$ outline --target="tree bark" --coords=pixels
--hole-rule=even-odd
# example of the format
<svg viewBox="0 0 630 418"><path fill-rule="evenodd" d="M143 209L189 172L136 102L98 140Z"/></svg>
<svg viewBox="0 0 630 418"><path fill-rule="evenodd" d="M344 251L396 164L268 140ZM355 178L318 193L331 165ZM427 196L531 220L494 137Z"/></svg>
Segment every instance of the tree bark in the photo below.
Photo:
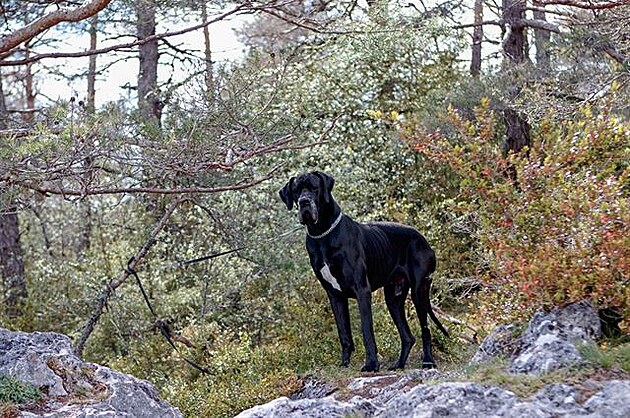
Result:
<svg viewBox="0 0 630 418"><path fill-rule="evenodd" d="M472 76L477 78L480 74L481 68L481 56L482 50L483 28L482 24L483 20L483 0L475 0L474 7L474 24L472 40L472 56L470 70Z"/></svg>
<svg viewBox="0 0 630 418"><path fill-rule="evenodd" d="M521 22L525 17L525 0L503 0L503 20L506 25L506 34L503 43L503 52L511 64L522 64L525 60L526 54L525 47L526 43L525 32L525 27Z"/></svg>
<svg viewBox="0 0 630 418"><path fill-rule="evenodd" d="M96 74L96 55L90 55L89 58L87 82L87 101L86 106L88 114L93 114L95 111L95 96ZM90 33L90 46L89 51L95 51L97 46L97 42L98 14L95 14L90 20L89 35Z"/></svg>
<svg viewBox="0 0 630 418"><path fill-rule="evenodd" d="M35 92L33 72L32 63L26 65L24 76L25 100L24 106L26 110L31 109L35 109ZM29 125L32 121L34 116L32 112L26 112L22 114L22 119ZM28 59L31 53L31 48L28 41L25 45L25 58Z"/></svg>
<svg viewBox="0 0 630 418"><path fill-rule="evenodd" d="M22 307L27 295L22 252L20 244L20 238L17 212L15 207L10 207L0 212L0 256L4 289L4 303L5 313L12 318L20 316L22 312Z"/></svg>
<svg viewBox="0 0 630 418"><path fill-rule="evenodd" d="M139 62L138 93L138 104L140 116L145 123L159 127L160 123L162 106L157 85L158 45L157 40L153 40L139 45ZM141 40L155 35L156 31L156 5L154 0L138 0L136 4L137 14L137 38Z"/></svg>
<svg viewBox="0 0 630 418"><path fill-rule="evenodd" d="M205 79L207 91L210 101L214 95L213 68L210 38L209 30L208 26L204 26L203 31L204 37L204 41L205 49L204 47L205 59ZM207 11L207 5L204 0L201 5L201 14L202 22L206 22L208 20Z"/></svg>
<svg viewBox="0 0 630 418"><path fill-rule="evenodd" d="M6 104L5 97L3 90L3 78L1 70L0 72L0 130L6 129L8 126L8 113Z"/></svg>
<svg viewBox="0 0 630 418"><path fill-rule="evenodd" d="M78 226L79 230L76 245L76 252L79 258L82 258L91 245L92 217L90 197L86 196L80 201L79 210L81 214L81 221ZM96 77L96 59L97 55L90 55L88 64L86 112L91 115L95 113ZM90 36L90 46L89 51L94 51L97 47L97 33L99 21L97 13L90 20L89 32ZM84 180L84 184L89 185L91 181L93 165L93 158L89 156L84 159L83 164L85 173L83 176Z"/></svg>
<svg viewBox="0 0 630 418"><path fill-rule="evenodd" d="M5 199L7 191L0 188L0 268L2 276L4 289L3 302L5 313L10 317L16 317L21 315L23 303L27 296L22 253L20 242L19 225L16 209L10 201L5 208ZM6 106L5 98L2 87L2 78L0 73L0 130L6 129L8 122L8 114Z"/></svg>
<svg viewBox="0 0 630 418"><path fill-rule="evenodd" d="M525 18L525 0L503 0L503 19L506 25L506 33L503 42L503 51L506 58L505 65L507 69L516 69L527 61L525 28L521 20ZM504 119L506 126L506 135L503 146L504 151L506 154L510 152L518 152L526 146L530 146L530 140L529 125L524 115L520 114L519 112L508 105L503 113ZM508 103L512 103L518 96L523 87L516 78L514 84L508 87Z"/></svg>

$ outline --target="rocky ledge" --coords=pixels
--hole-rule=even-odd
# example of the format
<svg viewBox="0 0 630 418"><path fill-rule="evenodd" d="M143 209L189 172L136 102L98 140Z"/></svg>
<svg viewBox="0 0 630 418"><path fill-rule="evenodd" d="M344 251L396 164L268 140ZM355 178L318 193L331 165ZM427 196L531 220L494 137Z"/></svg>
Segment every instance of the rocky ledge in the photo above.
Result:
<svg viewBox="0 0 630 418"><path fill-rule="evenodd" d="M336 387L313 379L307 380L302 390L290 398L284 397L242 412L236 418L289 417L393 417L524 417L630 417L630 379L626 373L616 372L571 378L570 382L547 384L528 397L520 397L507 389L477 382L463 381L464 377L456 373L445 375L435 370L412 370L402 375L391 374L356 378L344 387ZM484 341L471 361L472 367L501 358L508 360L505 372L514 376L543 376L555 370L580 365L583 361L578 348L580 344L591 343L601 335L599 316L588 303L582 302L549 312L540 312L535 315L522 335L517 335L516 326L501 326L494 330Z"/></svg>
<svg viewBox="0 0 630 418"><path fill-rule="evenodd" d="M14 332L0 328L0 376L9 376L38 388L45 396L37 402L21 405L19 410L13 410L9 416L38 417L131 417L135 418L148 417L182 417L181 413L159 397L155 387L150 383L96 364L84 362L74 355L70 339L62 334L36 332L32 333Z"/></svg>

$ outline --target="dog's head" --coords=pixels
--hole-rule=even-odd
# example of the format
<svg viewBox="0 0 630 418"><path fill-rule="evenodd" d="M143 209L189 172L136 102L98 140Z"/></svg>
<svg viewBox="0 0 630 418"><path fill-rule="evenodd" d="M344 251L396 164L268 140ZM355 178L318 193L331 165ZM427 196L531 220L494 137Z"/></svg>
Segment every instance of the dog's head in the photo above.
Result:
<svg viewBox="0 0 630 418"><path fill-rule="evenodd" d="M292 177L287 183L279 192L281 198L286 205L288 210L292 209L295 203L299 210L299 221L303 224L317 224L321 212L325 205L329 204L332 200L331 194L334 184L334 179L330 176L324 173L315 170L314 172L306 173L296 177Z"/></svg>

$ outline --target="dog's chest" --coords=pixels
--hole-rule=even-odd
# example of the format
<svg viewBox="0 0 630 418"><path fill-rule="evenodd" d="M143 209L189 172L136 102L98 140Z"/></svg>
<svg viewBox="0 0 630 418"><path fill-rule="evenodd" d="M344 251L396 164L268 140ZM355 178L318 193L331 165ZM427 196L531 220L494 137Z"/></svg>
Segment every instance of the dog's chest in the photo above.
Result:
<svg viewBox="0 0 630 418"><path fill-rule="evenodd" d="M331 284L333 288L341 292L341 288L338 281L332 273L328 264L324 263L324 265L320 270L320 272L324 280Z"/></svg>

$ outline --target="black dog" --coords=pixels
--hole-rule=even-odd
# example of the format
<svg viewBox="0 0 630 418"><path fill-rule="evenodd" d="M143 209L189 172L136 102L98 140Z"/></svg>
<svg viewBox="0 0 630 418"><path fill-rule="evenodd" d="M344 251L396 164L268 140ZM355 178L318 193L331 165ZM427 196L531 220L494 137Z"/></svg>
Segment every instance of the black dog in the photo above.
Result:
<svg viewBox="0 0 630 418"><path fill-rule="evenodd" d="M423 367L430 368L435 366L431 351L431 337L427 318L428 314L444 334L449 335L436 317L431 308L429 296L431 282L429 275L435 270L436 262L435 255L424 237L412 227L394 223L380 222L361 224L344 215L331 193L335 179L323 173L316 171L291 178L280 191L280 196L290 211L295 202L299 209L299 221L307 227L306 246L314 272L327 292L335 318L342 349L341 366L348 366L354 347L349 318L348 298L357 298L361 321L361 328L366 351L366 362L361 371L378 371L379 367L373 327L371 304L371 292L383 286L387 306L400 335L401 341L401 351L399 359L390 369L403 369L415 340L405 317L405 301L410 288L413 302L421 324L423 347Z"/></svg>

